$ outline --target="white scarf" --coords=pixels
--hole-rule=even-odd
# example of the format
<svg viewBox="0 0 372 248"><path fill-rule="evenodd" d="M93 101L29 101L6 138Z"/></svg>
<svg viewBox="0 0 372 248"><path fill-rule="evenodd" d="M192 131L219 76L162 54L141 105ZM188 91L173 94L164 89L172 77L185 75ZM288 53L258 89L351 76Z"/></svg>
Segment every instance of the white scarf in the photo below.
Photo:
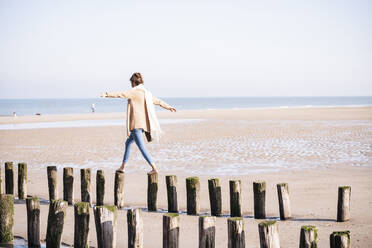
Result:
<svg viewBox="0 0 372 248"><path fill-rule="evenodd" d="M143 84L140 84L133 88L134 89L139 89L144 91L145 93L145 103L146 107L147 115L149 119L150 128L149 129L152 139L157 141L158 142L162 133L158 119L156 115L155 108L153 102L153 98L152 93L145 88Z"/></svg>

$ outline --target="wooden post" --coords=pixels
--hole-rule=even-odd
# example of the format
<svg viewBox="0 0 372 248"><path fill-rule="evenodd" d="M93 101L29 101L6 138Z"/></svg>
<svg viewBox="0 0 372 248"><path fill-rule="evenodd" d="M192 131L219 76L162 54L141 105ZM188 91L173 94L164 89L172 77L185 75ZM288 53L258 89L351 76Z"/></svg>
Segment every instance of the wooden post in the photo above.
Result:
<svg viewBox="0 0 372 248"><path fill-rule="evenodd" d="M179 246L179 215L176 213L169 213L164 215L163 216L163 248L178 248Z"/></svg>
<svg viewBox="0 0 372 248"><path fill-rule="evenodd" d="M141 209L137 208L138 209L130 209L127 211L127 215L128 235L128 248L142 248L143 246L143 230L142 213Z"/></svg>
<svg viewBox="0 0 372 248"><path fill-rule="evenodd" d="M221 189L220 182L218 178L213 178L208 180L208 185L210 202L211 214L213 216L221 216L222 208L222 202Z"/></svg>
<svg viewBox="0 0 372 248"><path fill-rule="evenodd" d="M39 198L35 197L29 197L26 199L27 217L27 227L28 247L30 247L36 248L40 247L40 203Z"/></svg>
<svg viewBox="0 0 372 248"><path fill-rule="evenodd" d="M300 239L300 244L299 248L314 248L318 247L318 242L317 229L315 226L311 226L310 225L306 226L302 226L301 228Z"/></svg>
<svg viewBox="0 0 372 248"><path fill-rule="evenodd" d="M73 168L69 167L65 167L63 170L63 191L64 197L63 199L68 202L69 205L73 205L74 201L73 190L73 185L74 179L73 172Z"/></svg>
<svg viewBox="0 0 372 248"><path fill-rule="evenodd" d="M98 206L94 207L95 224L96 228L98 248L116 248L116 240L117 218L117 206L109 206L105 205L103 206Z"/></svg>
<svg viewBox="0 0 372 248"><path fill-rule="evenodd" d="M8 243L13 241L13 237L14 215L14 198L13 194L1 194L0 197L0 244Z"/></svg>
<svg viewBox="0 0 372 248"><path fill-rule="evenodd" d="M190 178L186 178L187 202L187 214L190 215L198 215L200 210L200 182L198 177L188 177Z"/></svg>
<svg viewBox="0 0 372 248"><path fill-rule="evenodd" d="M330 236L330 248L350 248L350 231L340 231L336 232L333 232Z"/></svg>
<svg viewBox="0 0 372 248"><path fill-rule="evenodd" d="M258 225L260 241L260 247L263 248L280 248L280 242L279 238L278 227L276 221L264 221L258 224Z"/></svg>
<svg viewBox="0 0 372 248"><path fill-rule="evenodd" d="M3 191L2 186L2 180L3 182L2 178L2 174L1 170L2 171L0 166L0 194L2 194L2 189Z"/></svg>
<svg viewBox="0 0 372 248"><path fill-rule="evenodd" d="M216 217L212 216L200 216L199 219L199 248L214 248L215 246L215 227Z"/></svg>
<svg viewBox="0 0 372 248"><path fill-rule="evenodd" d="M230 195L230 217L242 217L241 204L241 181L239 180L231 180L229 181Z"/></svg>
<svg viewBox="0 0 372 248"><path fill-rule="evenodd" d="M277 188L279 205L280 219L282 220L286 220L291 218L291 213L290 202L288 184L286 183L279 183L281 184L277 184Z"/></svg>
<svg viewBox="0 0 372 248"><path fill-rule="evenodd" d="M173 213L178 213L178 209L177 192L177 177L174 175L169 175L167 176L166 177L167 194L168 206L168 212Z"/></svg>
<svg viewBox="0 0 372 248"><path fill-rule="evenodd" d="M104 205L105 184L104 170L97 170L96 179L96 205L99 206Z"/></svg>
<svg viewBox="0 0 372 248"><path fill-rule="evenodd" d="M342 186L338 188L338 198L337 217L337 222L341 222L348 221L350 218L350 205L351 191L351 187L349 186Z"/></svg>
<svg viewBox="0 0 372 248"><path fill-rule="evenodd" d="M245 238L244 225L244 221L242 217L231 217L227 219L228 227L228 248L244 248L245 246Z"/></svg>
<svg viewBox="0 0 372 248"><path fill-rule="evenodd" d="M263 181L258 181L253 183L254 199L254 218L257 219L264 219L266 218L265 205L265 199L266 187L266 183Z"/></svg>
<svg viewBox="0 0 372 248"><path fill-rule="evenodd" d="M158 174L156 173L148 175L148 180L147 199L148 211L156 211L157 209L157 201L158 183Z"/></svg>
<svg viewBox="0 0 372 248"><path fill-rule="evenodd" d="M58 199L58 195L57 180L57 167L55 166L48 166L47 169L48 184L49 194L49 201L56 200Z"/></svg>
<svg viewBox="0 0 372 248"><path fill-rule="evenodd" d="M79 202L74 205L74 215L75 219L74 226L74 247L79 248L84 248L89 247L89 229L90 211L90 206L88 202Z"/></svg>
<svg viewBox="0 0 372 248"><path fill-rule="evenodd" d="M91 181L91 172L90 168L80 169L81 183L81 201L83 202L87 202L91 203L90 189Z"/></svg>
<svg viewBox="0 0 372 248"><path fill-rule="evenodd" d="M5 162L5 192L6 194L10 194L14 195L14 177L13 166L13 162Z"/></svg>
<svg viewBox="0 0 372 248"><path fill-rule="evenodd" d="M49 247L60 247L61 243L62 232L63 232L64 221L66 214L66 210L68 206L68 202L61 200L52 200L50 203L49 208L46 239L46 246Z"/></svg>
<svg viewBox="0 0 372 248"><path fill-rule="evenodd" d="M0 166L0 194L3 194L2 181L3 183L2 176L2 171L1 173L2 170Z"/></svg>
<svg viewBox="0 0 372 248"><path fill-rule="evenodd" d="M115 172L115 176L114 193L114 205L117 206L118 209L120 209L124 207L124 179L125 175L123 171L118 170Z"/></svg>
<svg viewBox="0 0 372 248"><path fill-rule="evenodd" d="M27 164L25 163L18 163L18 198L23 200L27 198Z"/></svg>

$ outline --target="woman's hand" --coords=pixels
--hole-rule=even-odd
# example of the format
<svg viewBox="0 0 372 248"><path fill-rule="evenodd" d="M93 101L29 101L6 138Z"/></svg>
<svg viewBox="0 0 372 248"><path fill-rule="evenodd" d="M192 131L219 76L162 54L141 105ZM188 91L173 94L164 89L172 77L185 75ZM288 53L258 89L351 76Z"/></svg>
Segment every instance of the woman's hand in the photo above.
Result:
<svg viewBox="0 0 372 248"><path fill-rule="evenodd" d="M176 112L177 110L175 108L171 107L169 110L172 112Z"/></svg>
<svg viewBox="0 0 372 248"><path fill-rule="evenodd" d="M101 94L100 92L100 97L107 97L107 92L102 92Z"/></svg>

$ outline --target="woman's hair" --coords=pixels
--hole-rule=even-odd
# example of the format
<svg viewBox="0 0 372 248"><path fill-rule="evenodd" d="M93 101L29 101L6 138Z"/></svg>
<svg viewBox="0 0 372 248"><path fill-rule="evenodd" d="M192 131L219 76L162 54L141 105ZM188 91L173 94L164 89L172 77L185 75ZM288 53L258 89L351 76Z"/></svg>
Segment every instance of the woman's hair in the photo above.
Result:
<svg viewBox="0 0 372 248"><path fill-rule="evenodd" d="M140 73L138 72L135 73L131 76L130 81L137 85L145 83L143 81L143 79Z"/></svg>

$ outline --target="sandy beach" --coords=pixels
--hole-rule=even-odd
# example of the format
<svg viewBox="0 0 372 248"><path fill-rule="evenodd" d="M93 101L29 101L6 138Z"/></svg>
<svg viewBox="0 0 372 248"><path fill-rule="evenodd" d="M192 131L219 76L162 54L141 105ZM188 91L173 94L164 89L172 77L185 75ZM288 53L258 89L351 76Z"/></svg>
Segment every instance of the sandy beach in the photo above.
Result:
<svg viewBox="0 0 372 248"><path fill-rule="evenodd" d="M329 247L329 236L332 231L351 230L351 247L369 247L372 242L372 145L372 107L336 107L332 108L282 108L215 110L186 110L173 113L160 111L158 115L163 122L162 127L165 133L160 143L147 144L150 153L154 157L160 172L159 177L158 210L165 210L167 206L165 175L175 174L178 178L178 198L180 211L186 211L186 194L185 177L198 176L201 182L201 214L210 214L207 179L217 177L221 179L224 217L216 218L216 247L227 247L227 216L229 212L229 180L242 179L242 207L244 214L246 242L247 247L259 247L258 224L261 220L253 220L253 180L265 180L267 184L266 201L266 213L268 218L279 218L276 184L284 182L289 183L293 220L278 221L281 247L298 247L301 225L314 225L318 227L319 247ZM48 200L46 165L55 165L58 169L59 196L62 197L62 167L73 167L75 178L74 188L75 202L80 200L80 168L92 168L92 196L95 203L95 177L97 169L104 169L106 178L106 188L105 203L113 204L113 189L114 173L120 164L123 156L125 136L125 113L95 114L0 117L0 125L25 125L26 129L0 130L0 152L2 177L5 173L3 164L7 161L28 163L28 194ZM137 148L133 148L125 177L125 208L137 207L146 208L147 178L146 173L150 168L143 159ZM162 212L144 212L144 247L162 247ZM180 225L180 247L198 247L198 217L181 214ZM337 187L348 184L352 187L351 220L343 223L336 222L337 200ZM123 119L122 124L95 126L37 128L38 123L76 121L84 125L84 121L102 121ZM18 202L15 206L15 235L27 238L26 209L24 204ZM72 246L74 225L73 207L68 207L62 241ZM119 210L118 231L118 247L126 247L127 239L126 210ZM41 205L41 238L45 239L48 210L48 205ZM96 233L91 210L90 245L96 247ZM32 129L27 129L32 124Z"/></svg>

